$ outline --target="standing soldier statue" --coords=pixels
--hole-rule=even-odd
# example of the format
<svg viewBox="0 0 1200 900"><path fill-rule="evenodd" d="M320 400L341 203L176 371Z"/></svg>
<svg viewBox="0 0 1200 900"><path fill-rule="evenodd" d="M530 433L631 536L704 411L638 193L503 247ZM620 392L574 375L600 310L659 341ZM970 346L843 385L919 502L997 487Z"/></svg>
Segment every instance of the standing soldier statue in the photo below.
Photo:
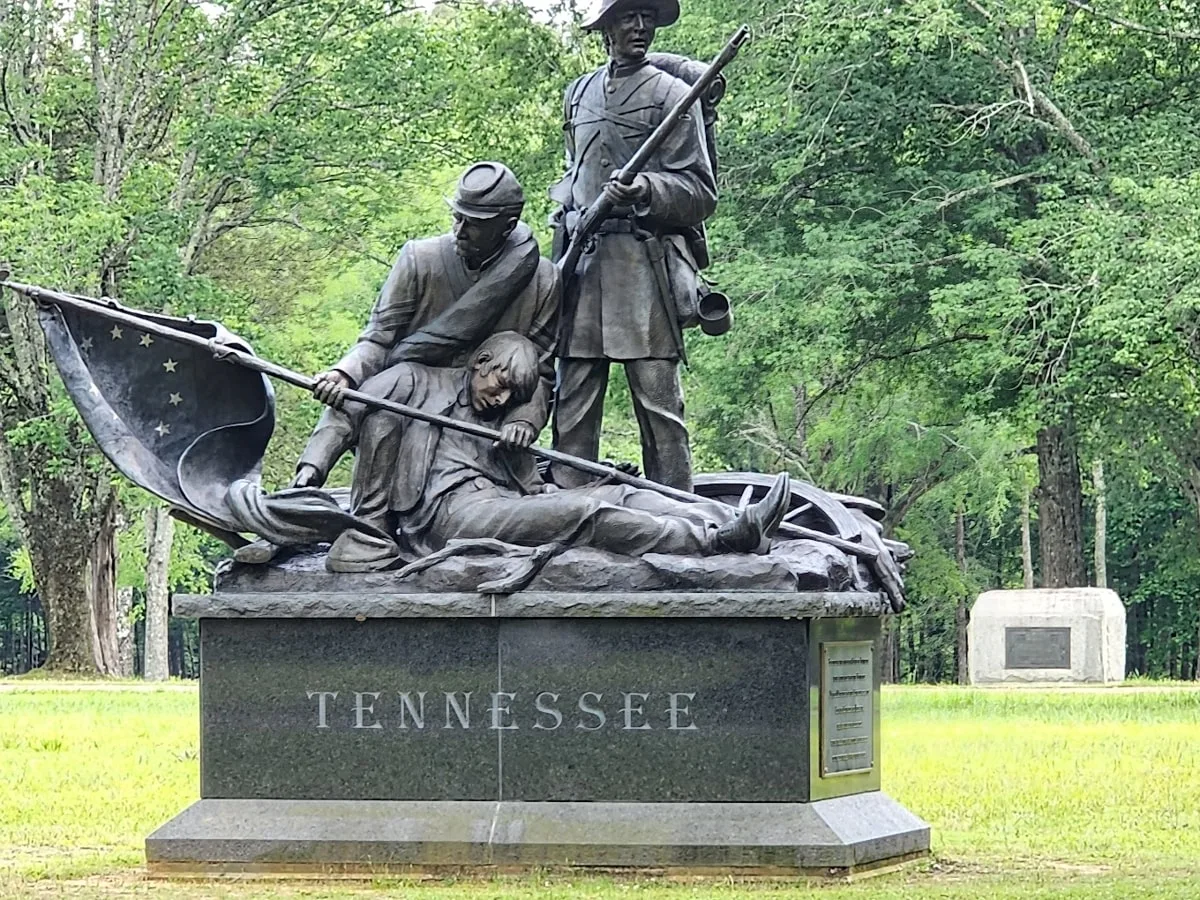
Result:
<svg viewBox="0 0 1200 900"><path fill-rule="evenodd" d="M651 480L680 489L691 490L691 461L679 371L684 356L682 328L697 323L698 263L707 264L702 224L717 206L716 185L700 103L691 105L627 184L614 177L614 170L626 166L669 113L689 93L689 83L658 64L681 57L647 57L657 28L672 25L679 17L678 0L606 0L584 27L601 32L611 61L573 82L564 95L564 126L568 165L566 174L549 192L561 208L556 214L556 258L562 256L567 241L586 241L572 272L566 267L563 318L557 352L560 359L554 418L554 445L559 451L593 460L598 456L603 407L611 361L624 364L641 435L643 470ZM579 218L600 201L613 209L586 237L579 234ZM556 465L552 478L562 486L577 486L587 479L582 473Z"/></svg>

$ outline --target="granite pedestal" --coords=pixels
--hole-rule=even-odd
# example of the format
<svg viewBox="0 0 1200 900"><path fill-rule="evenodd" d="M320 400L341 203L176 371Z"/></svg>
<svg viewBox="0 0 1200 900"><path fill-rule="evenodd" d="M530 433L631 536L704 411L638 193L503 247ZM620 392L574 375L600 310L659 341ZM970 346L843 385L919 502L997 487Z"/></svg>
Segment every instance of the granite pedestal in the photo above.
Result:
<svg viewBox="0 0 1200 900"><path fill-rule="evenodd" d="M972 608L968 627L969 673L971 684L1034 684L1063 682L1118 683L1125 679L1126 610L1114 590L1095 588L1048 589L993 591L982 593Z"/></svg>
<svg viewBox="0 0 1200 900"><path fill-rule="evenodd" d="M879 681L881 621L886 602L876 594L847 592L411 594L355 591L349 581L343 590L320 593L221 590L210 596L176 597L176 613L201 619L201 800L146 839L149 871L161 875L218 872L433 872L567 866L717 874L853 873L913 858L929 851L929 826L880 792Z"/></svg>

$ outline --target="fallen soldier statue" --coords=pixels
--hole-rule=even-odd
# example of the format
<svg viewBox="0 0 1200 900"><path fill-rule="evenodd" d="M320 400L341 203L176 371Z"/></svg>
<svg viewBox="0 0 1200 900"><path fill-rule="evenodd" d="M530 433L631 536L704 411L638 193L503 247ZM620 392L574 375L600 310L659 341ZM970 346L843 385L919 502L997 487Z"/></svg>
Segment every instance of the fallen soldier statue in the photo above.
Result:
<svg viewBox="0 0 1200 900"><path fill-rule="evenodd" d="M345 411L355 426L357 448L349 512L372 528L348 528L332 543L327 560L329 570L347 572L387 569L417 553L431 553L454 539L499 539L522 547L555 544L584 546L632 556L654 553L699 556L727 553L766 552L790 499L788 475L782 473L764 499L742 510L704 499L689 504L650 490L617 483L561 489L541 481L530 455L500 442L494 444L467 433L349 402ZM381 379L364 382L362 391L467 423L485 425L501 420L508 409L530 402L538 383L538 351L528 339L514 332L503 332L484 340L465 367L435 368L412 362L391 368Z"/></svg>

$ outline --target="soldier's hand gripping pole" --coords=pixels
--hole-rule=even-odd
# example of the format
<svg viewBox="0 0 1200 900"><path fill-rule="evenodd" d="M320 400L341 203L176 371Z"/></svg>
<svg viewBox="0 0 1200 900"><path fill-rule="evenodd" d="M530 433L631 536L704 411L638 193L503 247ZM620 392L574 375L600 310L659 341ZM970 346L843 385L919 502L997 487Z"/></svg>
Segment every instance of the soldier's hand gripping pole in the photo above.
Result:
<svg viewBox="0 0 1200 900"><path fill-rule="evenodd" d="M736 32L700 78L693 84L687 93L668 113L628 162L619 171L614 179L625 186L630 185L696 102L707 93L721 71L736 55L749 36L749 28L743 24ZM588 243L596 233L601 223L611 215L615 204L603 191L580 218L578 224L570 236L568 248L558 263L564 282L571 277Z"/></svg>

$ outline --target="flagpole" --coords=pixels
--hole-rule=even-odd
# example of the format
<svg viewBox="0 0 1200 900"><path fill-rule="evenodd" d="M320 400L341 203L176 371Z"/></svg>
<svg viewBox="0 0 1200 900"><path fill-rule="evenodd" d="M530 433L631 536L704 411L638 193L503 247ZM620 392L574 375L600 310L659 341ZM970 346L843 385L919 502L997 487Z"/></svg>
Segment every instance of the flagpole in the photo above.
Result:
<svg viewBox="0 0 1200 900"><path fill-rule="evenodd" d="M0 280L0 288L8 288L40 304L54 304L96 315L141 331L211 352L215 358L264 374L311 392L315 383L314 379L216 339L191 334L130 312L113 300L88 298L12 281ZM707 499L692 493L623 472L611 466L538 446L523 448L537 457L574 468L589 474L638 488L654 491L680 501L692 503ZM497 430L452 418L347 388L343 397L370 407L460 431L490 441L499 442L502 436ZM781 523L780 532L790 536L817 540L869 561L875 561L880 554L873 548L792 523Z"/></svg>

